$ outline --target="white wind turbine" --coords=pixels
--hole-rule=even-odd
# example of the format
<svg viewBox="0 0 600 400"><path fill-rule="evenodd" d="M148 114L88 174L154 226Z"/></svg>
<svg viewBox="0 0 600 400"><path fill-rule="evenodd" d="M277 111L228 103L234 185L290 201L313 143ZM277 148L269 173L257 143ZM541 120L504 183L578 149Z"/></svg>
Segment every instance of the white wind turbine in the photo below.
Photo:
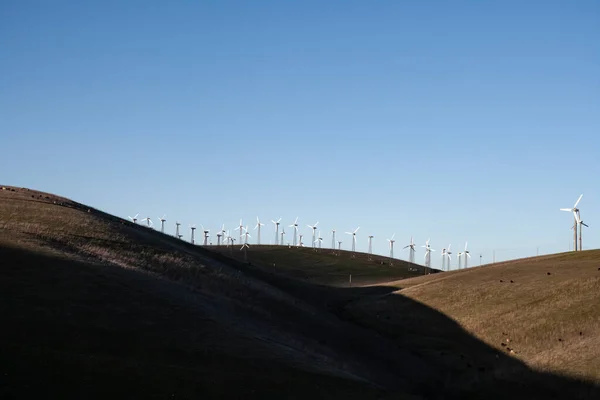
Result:
<svg viewBox="0 0 600 400"><path fill-rule="evenodd" d="M413 264L415 263L414 256L414 255L416 251L416 246L414 242L413 238L411 235L411 240L409 244L406 246L402 248L404 249L409 248L409 262Z"/></svg>
<svg viewBox="0 0 600 400"><path fill-rule="evenodd" d="M390 249L389 256L392 260L394 257L394 252L393 254L394 248L395 239L394 241L395 234L396 233L394 233L391 238L387 239L387 240L390 244Z"/></svg>
<svg viewBox="0 0 600 400"><path fill-rule="evenodd" d="M260 245L261 233L260 234L261 228L261 226L264 226L264 224L260 222L258 215L257 217L257 223L254 229L257 230L258 230L257 235L257 244Z"/></svg>
<svg viewBox="0 0 600 400"><path fill-rule="evenodd" d="M151 227L153 224L153 223L150 217L147 217L141 220L142 222L145 221L147 222L147 227Z"/></svg>
<svg viewBox="0 0 600 400"><path fill-rule="evenodd" d="M164 233L164 225L166 221L165 216L166 218L166 215L162 215L164 216L158 219L161 221L161 233Z"/></svg>
<svg viewBox="0 0 600 400"><path fill-rule="evenodd" d="M582 239L582 226L589 227L586 223L583 222L580 216L580 212L578 210L577 214L577 218L576 223L573 228L573 229L577 229L577 226L579 226L579 249L580 251L583 250Z"/></svg>
<svg viewBox="0 0 600 400"><path fill-rule="evenodd" d="M336 243L335 236L336 230L334 229L332 229L332 247L331 247L335 252L335 246L336 248L335 243Z"/></svg>
<svg viewBox="0 0 600 400"><path fill-rule="evenodd" d="M442 250L442 269L445 270L450 270L451 255L453 253L449 250L451 249L451 244L449 244L447 248Z"/></svg>
<svg viewBox="0 0 600 400"><path fill-rule="evenodd" d="M583 194L581 194L576 202L572 208L562 208L559 210L563 211L572 212L574 216L575 225L574 234L574 251L578 250L577 236L577 232L578 216L579 210L577 207L582 198Z"/></svg>
<svg viewBox="0 0 600 400"><path fill-rule="evenodd" d="M352 252L355 252L356 238L356 234L360 227L358 227L352 232L346 232L344 233L348 234L352 236Z"/></svg>
<svg viewBox="0 0 600 400"><path fill-rule="evenodd" d="M307 225L308 227L312 229L312 245L313 249L315 247L316 233L317 226L319 222L318 221L313 225Z"/></svg>
<svg viewBox="0 0 600 400"><path fill-rule="evenodd" d="M284 246L284 235L286 234L284 226L282 229L281 236L280 245Z"/></svg>
<svg viewBox="0 0 600 400"><path fill-rule="evenodd" d="M225 234L224 223L221 228L217 234L217 245L221 245L221 239L222 237L224 242L225 238Z"/></svg>
<svg viewBox="0 0 600 400"><path fill-rule="evenodd" d="M435 250L431 248L430 243L430 239L429 239L425 242L427 243L423 246L422 247L426 249L425 255L425 259L426 267L429 268L431 267L431 252L434 252Z"/></svg>
<svg viewBox="0 0 600 400"><path fill-rule="evenodd" d="M297 244L298 225L298 218L300 217L296 217L295 221L293 224L289 225L289 227L294 228L293 245L294 246L298 245Z"/></svg>
<svg viewBox="0 0 600 400"><path fill-rule="evenodd" d="M179 228L181 224L180 222L176 221L176 237L180 239L182 235L180 235L179 230Z"/></svg>
<svg viewBox="0 0 600 400"><path fill-rule="evenodd" d="M468 242L465 243L465 248L462 254L464 257L464 268L468 268L468 259L471 258L470 253L467 249Z"/></svg>
<svg viewBox="0 0 600 400"><path fill-rule="evenodd" d="M241 244L243 235L243 230L244 228L242 223L242 219L240 219L240 225L234 229L237 230L235 231L239 230L239 240Z"/></svg>
<svg viewBox="0 0 600 400"><path fill-rule="evenodd" d="M202 224L201 227L201 228L203 232L204 236L203 244L204 246L208 245L208 239L210 235L209 234L210 230L205 229Z"/></svg>
<svg viewBox="0 0 600 400"><path fill-rule="evenodd" d="M245 232L243 235L244 237L244 244L248 244L248 238L252 236L249 233L247 225L244 229L244 227L241 228L246 231ZM241 242L241 239L240 240Z"/></svg>
<svg viewBox="0 0 600 400"><path fill-rule="evenodd" d="M315 242L318 242L318 248L322 248L323 237L322 239L321 235L321 231L319 231L319 234Z"/></svg>
<svg viewBox="0 0 600 400"><path fill-rule="evenodd" d="M194 233L194 232L196 228L196 226L194 225L190 225L191 233L191 244L195 244Z"/></svg>
<svg viewBox="0 0 600 400"><path fill-rule="evenodd" d="M139 213L137 214L133 217L129 216L128 217L134 224L137 223L137 219L139 215Z"/></svg>
<svg viewBox="0 0 600 400"><path fill-rule="evenodd" d="M280 222L282 218L280 217L277 221L273 220L272 219L272 223L274 223L276 227L275 238L275 244L277 244L279 240L279 228Z"/></svg>

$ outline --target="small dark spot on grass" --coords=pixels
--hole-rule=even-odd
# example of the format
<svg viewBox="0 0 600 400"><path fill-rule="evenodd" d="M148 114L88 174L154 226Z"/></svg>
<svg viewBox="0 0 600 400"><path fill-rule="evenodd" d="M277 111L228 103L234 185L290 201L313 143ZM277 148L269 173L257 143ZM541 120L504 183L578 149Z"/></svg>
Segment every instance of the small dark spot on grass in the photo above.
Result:
<svg viewBox="0 0 600 400"><path fill-rule="evenodd" d="M510 280L510 283L514 283L514 281L512 280Z"/></svg>
<svg viewBox="0 0 600 400"><path fill-rule="evenodd" d="M583 334L582 330L581 332L580 330L579 335L582 336Z"/></svg>
<svg viewBox="0 0 600 400"><path fill-rule="evenodd" d="M504 280L500 280L501 284L503 281Z"/></svg>
<svg viewBox="0 0 600 400"><path fill-rule="evenodd" d="M506 343L501 343L501 346L504 346L502 347L506 346Z"/></svg>
<svg viewBox="0 0 600 400"><path fill-rule="evenodd" d="M547 272L547 275L551 275L551 273L549 272Z"/></svg>
<svg viewBox="0 0 600 400"><path fill-rule="evenodd" d="M559 338L558 341L561 342L563 341L562 338Z"/></svg>

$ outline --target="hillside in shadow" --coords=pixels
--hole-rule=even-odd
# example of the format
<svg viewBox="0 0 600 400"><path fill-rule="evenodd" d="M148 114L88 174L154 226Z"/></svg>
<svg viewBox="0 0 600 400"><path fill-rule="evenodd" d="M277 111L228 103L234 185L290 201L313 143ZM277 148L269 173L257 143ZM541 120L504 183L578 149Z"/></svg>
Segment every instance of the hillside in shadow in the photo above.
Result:
<svg viewBox="0 0 600 400"><path fill-rule="evenodd" d="M275 273L266 265L244 263L59 197L38 192L15 188L0 191L0 312L3 327L0 332L0 398L21 398L42 395L61 398L104 398L109 397L180 398L367 398L455 399L476 398L598 398L598 388L591 383L531 369L517 358L483 343L442 312L396 292L398 288L392 285L344 288L321 285Z"/></svg>

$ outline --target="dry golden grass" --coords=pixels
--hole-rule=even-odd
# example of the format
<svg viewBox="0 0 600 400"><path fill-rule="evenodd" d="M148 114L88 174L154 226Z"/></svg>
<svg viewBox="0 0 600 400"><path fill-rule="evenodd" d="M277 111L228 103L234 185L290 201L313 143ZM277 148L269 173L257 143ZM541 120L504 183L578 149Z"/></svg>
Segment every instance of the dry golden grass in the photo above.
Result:
<svg viewBox="0 0 600 400"><path fill-rule="evenodd" d="M600 250L568 253L528 259L409 279L387 284L399 289L374 303L367 299L359 306L381 314L394 313L388 307L394 296L403 296L419 302L443 313L454 320L468 332L501 351L508 352L534 368L589 379L600 383Z"/></svg>

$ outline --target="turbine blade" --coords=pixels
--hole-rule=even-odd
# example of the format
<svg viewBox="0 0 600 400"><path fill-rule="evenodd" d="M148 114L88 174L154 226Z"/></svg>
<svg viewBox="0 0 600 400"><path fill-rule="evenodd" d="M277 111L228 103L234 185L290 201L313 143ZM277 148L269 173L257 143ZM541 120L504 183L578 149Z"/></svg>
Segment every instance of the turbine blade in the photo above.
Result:
<svg viewBox="0 0 600 400"><path fill-rule="evenodd" d="M583 195L584 194L581 194L575 204L573 208L576 208L580 201Z"/></svg>
<svg viewBox="0 0 600 400"><path fill-rule="evenodd" d="M568 208L561 208L560 211L567 211L569 212L574 211L572 209Z"/></svg>

